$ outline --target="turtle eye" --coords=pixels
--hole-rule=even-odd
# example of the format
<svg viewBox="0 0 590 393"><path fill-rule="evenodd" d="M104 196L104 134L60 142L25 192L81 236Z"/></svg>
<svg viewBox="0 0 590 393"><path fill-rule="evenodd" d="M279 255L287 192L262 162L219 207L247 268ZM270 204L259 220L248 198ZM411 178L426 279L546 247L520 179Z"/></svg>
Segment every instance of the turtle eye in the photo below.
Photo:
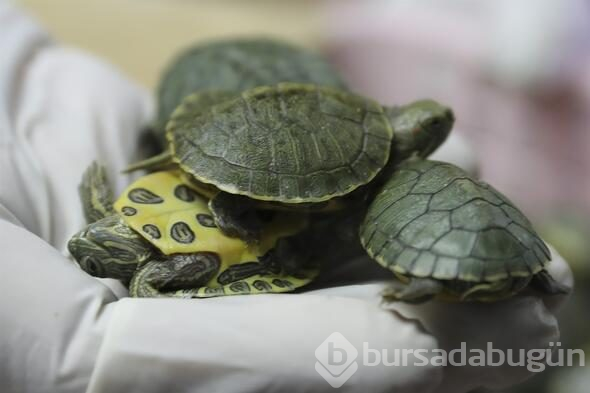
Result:
<svg viewBox="0 0 590 393"><path fill-rule="evenodd" d="M99 269L97 262L91 257L86 257L84 263L85 270L90 274L94 276L98 273Z"/></svg>

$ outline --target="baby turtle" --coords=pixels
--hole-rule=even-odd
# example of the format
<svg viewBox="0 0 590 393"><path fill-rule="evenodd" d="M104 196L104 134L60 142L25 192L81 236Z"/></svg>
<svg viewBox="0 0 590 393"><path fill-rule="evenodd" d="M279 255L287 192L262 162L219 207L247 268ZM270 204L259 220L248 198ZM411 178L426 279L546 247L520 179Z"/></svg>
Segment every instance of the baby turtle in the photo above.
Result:
<svg viewBox="0 0 590 393"><path fill-rule="evenodd" d="M183 98L191 94L205 90L221 90L236 93L259 86L288 82L313 83L322 85L345 88L345 85L339 75L322 56L312 51L278 40L260 37L226 39L197 44L183 51L169 66L163 74L157 91L158 103L157 120L154 128L162 143L165 144L164 132L166 123Z"/></svg>
<svg viewBox="0 0 590 393"><path fill-rule="evenodd" d="M226 295L266 293L291 291L310 282L316 274L315 270L306 268L306 259L290 240L307 226L307 217L286 212L266 216L262 235L258 244L248 244L238 239L225 236L217 227L207 207L207 201L192 188L183 182L178 171L157 172L140 178L128 187L114 204L103 167L94 163L84 174L80 192L85 214L90 224L69 241L68 249L84 271L94 276L118 279L129 285L131 297L206 297Z"/></svg>
<svg viewBox="0 0 590 393"><path fill-rule="evenodd" d="M526 217L503 195L488 184L474 179L458 167L447 163L412 158L399 165L378 193L369 207L360 230L361 241L368 254L380 264L394 272L404 285L392 288L385 296L385 300L399 300L418 302L437 296L448 299L461 300L495 301L512 296L529 285L549 294L564 293L568 291L553 280L546 269L551 257L549 249L539 237Z"/></svg>
<svg viewBox="0 0 590 393"><path fill-rule="evenodd" d="M132 166L130 170L156 168L171 164L175 165L192 178L194 186L211 194L210 208L217 224L224 233L254 242L259 236L260 222L244 218L251 209L267 206L294 209L308 208L338 200L372 181L385 168L412 156L426 157L446 139L454 120L451 109L430 100L419 101L402 107L386 108L371 99L332 87L295 83L282 83L274 86L264 86L244 91L234 97L204 109L193 105L198 96L188 96L175 111L167 126L169 149L162 154Z"/></svg>

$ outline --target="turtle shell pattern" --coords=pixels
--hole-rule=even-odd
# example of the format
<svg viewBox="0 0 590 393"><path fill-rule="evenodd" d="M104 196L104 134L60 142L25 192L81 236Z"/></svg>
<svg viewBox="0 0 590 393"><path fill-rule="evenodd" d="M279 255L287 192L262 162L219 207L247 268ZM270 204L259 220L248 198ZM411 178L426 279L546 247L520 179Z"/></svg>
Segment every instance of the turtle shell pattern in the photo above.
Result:
<svg viewBox="0 0 590 393"><path fill-rule="evenodd" d="M369 99L336 89L311 85L285 83L274 86L259 87L246 91L234 98L214 106L207 113L187 117L188 109L182 104L175 112L167 128L167 134L174 159L180 164L181 168L202 182L209 183L226 192L244 195L260 200L290 203L319 202L347 194L372 180L388 161L393 131L380 105Z"/></svg>
<svg viewBox="0 0 590 393"><path fill-rule="evenodd" d="M237 95L235 92L223 90L198 90L196 93L186 96L183 101L186 116L195 117L206 111L211 107ZM163 146L166 145L165 126L154 129ZM178 121L182 121L182 113L177 120Z"/></svg>
<svg viewBox="0 0 590 393"><path fill-rule="evenodd" d="M307 284L316 274L312 271L303 271L298 277L287 276L280 270L265 274L256 274L242 280L243 284L223 280L229 273L240 269L237 265L248 264L252 267L274 247L279 238L291 236L303 230L307 225L306 215L283 212L275 214L263 230L259 244L249 244L239 239L226 236L216 226L207 206L207 201L193 188L182 181L182 173L177 170L157 172L141 177L129 186L114 204L115 211L123 218L126 223L165 255L184 253L207 253L214 256L219 262L218 274L213 277L207 285L200 289L202 297L244 293L246 287L250 287L250 293L283 292ZM257 283L254 285L257 280L268 284Z"/></svg>
<svg viewBox="0 0 590 393"><path fill-rule="evenodd" d="M385 267L403 276L430 277L442 280L457 280L471 282L492 282L512 277L528 277L541 271L551 259L549 250L533 229L526 217L503 195L488 184L474 179L461 169L450 164L432 161L412 160L402 164L380 191L370 206L360 231L362 243L369 255Z"/></svg>
<svg viewBox="0 0 590 393"><path fill-rule="evenodd" d="M201 90L212 89L238 92L261 85L270 85L286 81L317 84L344 88L345 84L334 69L317 53L282 42L265 38L249 38L243 39L222 40L194 46L181 53L171 64L164 73L158 88L158 128L163 129L171 114L185 96Z"/></svg>

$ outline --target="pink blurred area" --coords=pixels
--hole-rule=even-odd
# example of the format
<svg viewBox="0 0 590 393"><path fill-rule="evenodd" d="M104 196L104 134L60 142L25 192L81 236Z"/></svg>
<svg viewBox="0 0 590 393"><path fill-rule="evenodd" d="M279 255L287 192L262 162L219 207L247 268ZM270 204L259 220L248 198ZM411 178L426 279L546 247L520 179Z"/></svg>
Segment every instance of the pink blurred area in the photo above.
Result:
<svg viewBox="0 0 590 393"><path fill-rule="evenodd" d="M545 217L552 211L567 210L590 216L590 6L585 0L498 0L491 1L441 0L404 1L398 0L349 1L335 0L324 3L323 14L328 53L350 82L352 88L389 104L404 103L418 98L431 97L447 103L455 109L457 120L455 132L464 134L476 152L482 177L506 194L533 218Z"/></svg>

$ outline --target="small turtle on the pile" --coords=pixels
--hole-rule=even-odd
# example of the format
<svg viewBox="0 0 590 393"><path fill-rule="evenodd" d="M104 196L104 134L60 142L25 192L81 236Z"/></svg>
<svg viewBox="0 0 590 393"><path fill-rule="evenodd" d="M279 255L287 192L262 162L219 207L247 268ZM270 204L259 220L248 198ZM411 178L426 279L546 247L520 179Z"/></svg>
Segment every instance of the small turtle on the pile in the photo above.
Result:
<svg viewBox="0 0 590 393"><path fill-rule="evenodd" d="M205 297L242 294L270 293L291 291L310 282L318 271L309 267L304 253L292 243L293 236L304 230L307 224L307 216L281 212L264 216L264 228L258 244L248 244L238 239L225 236L217 227L208 209L206 200L181 179L179 171L156 172L140 178L128 187L114 204L103 168L95 163L84 174L80 192L85 214L90 224L67 243L69 251L83 269L93 276L115 278L129 285L131 295L137 297Z"/></svg>
<svg viewBox="0 0 590 393"><path fill-rule="evenodd" d="M551 257L550 251L534 230L527 218L503 195L488 184L473 178L460 168L448 163L417 159L411 159L398 166L371 203L360 229L361 241L369 256L394 273L404 285L392 287L384 296L386 300L424 301L436 296L451 300L463 300L494 301L510 297L530 285L536 289L549 294L564 294L569 290L556 282L546 269Z"/></svg>
<svg viewBox="0 0 590 393"><path fill-rule="evenodd" d="M321 55L306 48L296 46L280 40L261 37L223 39L194 45L181 52L171 63L163 74L157 90L158 108L154 130L162 145L165 145L164 131L171 114L186 96L206 90L218 90L235 93L259 86L288 82L311 83L334 87L345 88L345 84L339 75Z"/></svg>

